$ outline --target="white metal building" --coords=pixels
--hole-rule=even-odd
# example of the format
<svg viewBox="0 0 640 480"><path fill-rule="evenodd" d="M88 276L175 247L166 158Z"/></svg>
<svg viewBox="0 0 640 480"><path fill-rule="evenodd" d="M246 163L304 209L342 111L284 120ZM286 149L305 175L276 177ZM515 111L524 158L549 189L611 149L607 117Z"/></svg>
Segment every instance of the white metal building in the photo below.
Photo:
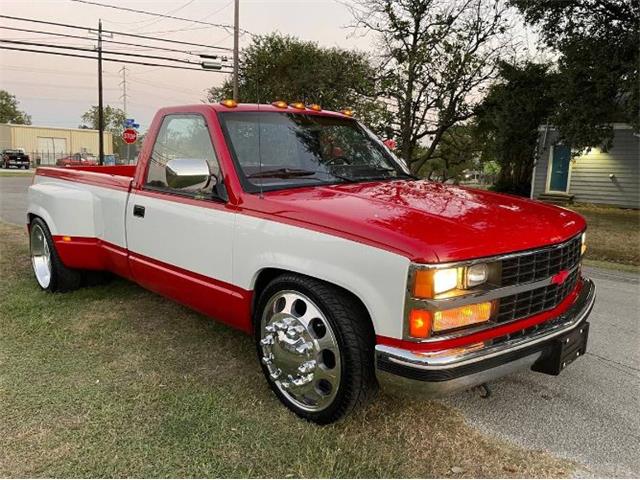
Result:
<svg viewBox="0 0 640 480"><path fill-rule="evenodd" d="M98 144L99 137L98 130L66 128L0 123L0 150L7 148L22 148L29 154L33 163L42 165L53 164L60 158L78 153L97 156L99 148ZM113 153L112 133L104 132L104 146L105 154Z"/></svg>

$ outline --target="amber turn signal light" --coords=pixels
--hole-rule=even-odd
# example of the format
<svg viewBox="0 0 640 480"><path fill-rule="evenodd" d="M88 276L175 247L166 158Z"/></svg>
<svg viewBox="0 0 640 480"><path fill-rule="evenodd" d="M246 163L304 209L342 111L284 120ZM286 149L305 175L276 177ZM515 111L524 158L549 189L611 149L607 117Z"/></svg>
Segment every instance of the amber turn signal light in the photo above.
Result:
<svg viewBox="0 0 640 480"><path fill-rule="evenodd" d="M433 270L416 270L414 279L413 292L413 296L417 298L433 298L434 293L433 288Z"/></svg>
<svg viewBox="0 0 640 480"><path fill-rule="evenodd" d="M431 328L431 319L432 313L425 310L414 309L410 311L409 322L409 335L414 338L426 338L429 336Z"/></svg>
<svg viewBox="0 0 640 480"><path fill-rule="evenodd" d="M482 302L484 303L472 304L448 310L434 312L433 319L433 331L438 332L460 328L488 321L491 317L493 306L493 302Z"/></svg>

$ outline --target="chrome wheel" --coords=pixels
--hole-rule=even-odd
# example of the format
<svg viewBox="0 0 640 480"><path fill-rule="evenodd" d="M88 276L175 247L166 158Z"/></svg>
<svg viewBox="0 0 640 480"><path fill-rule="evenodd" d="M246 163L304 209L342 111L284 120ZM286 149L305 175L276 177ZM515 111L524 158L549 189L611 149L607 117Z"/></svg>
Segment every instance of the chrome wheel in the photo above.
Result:
<svg viewBox="0 0 640 480"><path fill-rule="evenodd" d="M335 334L326 316L314 302L300 292L289 290L276 292L268 301L262 315L260 329L260 346L262 353L262 361L265 365L271 379L282 394L297 407L309 412L321 411L331 404L337 394L341 377L341 366L339 345Z"/></svg>
<svg viewBox="0 0 640 480"><path fill-rule="evenodd" d="M34 273L39 284L44 290L49 287L51 280L52 273L50 248L43 230L38 224L31 227L30 239L31 259Z"/></svg>

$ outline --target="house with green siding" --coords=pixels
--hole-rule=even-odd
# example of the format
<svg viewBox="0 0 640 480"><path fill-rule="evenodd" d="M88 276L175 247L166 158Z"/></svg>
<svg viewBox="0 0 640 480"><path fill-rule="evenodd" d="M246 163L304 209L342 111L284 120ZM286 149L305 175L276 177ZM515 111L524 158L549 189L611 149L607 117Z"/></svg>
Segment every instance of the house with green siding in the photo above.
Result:
<svg viewBox="0 0 640 480"><path fill-rule="evenodd" d="M640 208L640 134L627 124L615 124L613 146L607 151L594 147L587 153L573 157L570 145L565 145L558 141L558 132L551 126L542 126L539 131L538 148L532 177L531 198L556 203L567 203L571 202L599 204L630 208Z"/></svg>

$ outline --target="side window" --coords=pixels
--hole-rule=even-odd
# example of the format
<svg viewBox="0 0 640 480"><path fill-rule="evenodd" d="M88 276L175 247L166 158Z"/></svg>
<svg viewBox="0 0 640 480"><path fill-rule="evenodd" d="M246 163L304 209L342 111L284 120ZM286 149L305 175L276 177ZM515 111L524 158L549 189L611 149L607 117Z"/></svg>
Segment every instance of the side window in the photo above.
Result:
<svg viewBox="0 0 640 480"><path fill-rule="evenodd" d="M203 116L196 114L177 114L168 115L164 118L150 157L145 186L170 190L182 193L205 194L212 192L213 182L204 182L200 184L181 188L172 188L168 186L166 176L166 163L175 159L203 159L208 163L210 172L219 177L219 165L212 144L208 128Z"/></svg>

